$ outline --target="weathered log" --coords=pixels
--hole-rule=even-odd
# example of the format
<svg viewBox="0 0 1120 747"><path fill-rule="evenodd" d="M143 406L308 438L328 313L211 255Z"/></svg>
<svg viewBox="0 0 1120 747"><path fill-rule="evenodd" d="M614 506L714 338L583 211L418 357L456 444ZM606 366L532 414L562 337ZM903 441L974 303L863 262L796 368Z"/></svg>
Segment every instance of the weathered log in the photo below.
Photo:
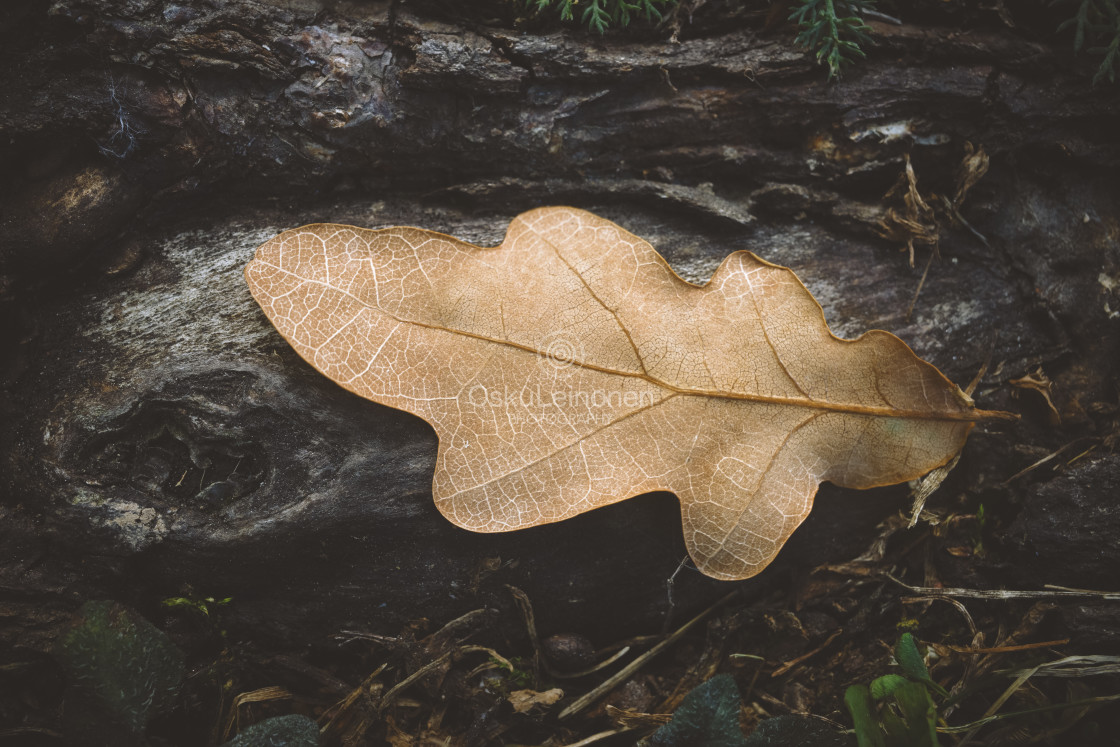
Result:
<svg viewBox="0 0 1120 747"><path fill-rule="evenodd" d="M670 605L665 586L684 554L675 501L666 495L641 497L567 522L508 535L473 535L447 524L430 502L435 436L420 420L355 398L312 371L279 338L250 299L240 271L256 246L280 230L311 221L424 226L482 244L496 244L516 211L541 204L569 203L595 210L654 243L685 278L701 283L729 251L745 248L796 270L821 302L835 332L849 337L874 327L893 331L963 386L989 357L994 365L976 395L986 407L1010 407L1008 380L1043 362L1056 381L1065 430L1050 429L1024 393L1025 424L975 433L944 500L983 492L1070 439L1114 434L1120 252L1115 241L1120 117L1115 89L1095 89L1059 50L1005 30L977 31L879 27L883 44L839 85L831 85L785 33L762 37L757 16L680 28L679 43L551 30L535 32L402 3L130 2L62 0L6 11L0 154L12 178L3 186L5 346L0 586L5 609L2 644L40 649L80 598L107 595L145 607L184 591L235 598L230 625L304 643L355 625L390 632L411 616L447 617L505 599L504 583L525 589L547 627L612 633L658 628ZM815 511L770 571L742 586L761 590L818 563L848 559L866 548L877 522L906 504L904 487L861 494L825 487ZM908 318L922 271L880 233L908 152L924 195L953 195L966 141L988 150L992 169L959 206L972 231L941 212L940 253ZM686 609L723 593L727 587L687 571L673 582L673 604ZM1084 501L1111 511L1112 496L1087 488ZM1001 494L1014 504L1034 476Z"/></svg>

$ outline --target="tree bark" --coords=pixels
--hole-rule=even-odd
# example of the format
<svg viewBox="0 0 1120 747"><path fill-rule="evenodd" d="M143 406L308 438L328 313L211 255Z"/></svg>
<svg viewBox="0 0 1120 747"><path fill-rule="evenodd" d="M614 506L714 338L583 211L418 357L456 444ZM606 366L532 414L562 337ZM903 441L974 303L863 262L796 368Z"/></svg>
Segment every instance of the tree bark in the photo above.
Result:
<svg viewBox="0 0 1120 747"><path fill-rule="evenodd" d="M393 633L411 617L447 619L475 607L508 603L505 583L525 589L548 627L611 635L660 628L665 616L713 600L731 588L686 569L667 587L684 553L676 502L668 494L642 497L565 522L506 535L474 535L455 528L436 512L429 495L436 437L419 419L355 398L313 371L285 345L251 300L240 273L256 246L283 229L322 220L364 226L415 225L494 245L515 213L537 205L568 203L596 211L653 243L685 279L703 283L727 252L744 248L799 272L839 336L889 329L963 386L990 360L976 397L981 406L1023 411L1021 425L979 427L950 479L930 504L944 512L984 500L1006 506L1009 528L999 578L1027 582L1040 560L1031 539L1056 493L1041 487L1064 462L1092 448L1077 470L1078 508L1044 545L1052 561L1096 543L1086 511L1115 518L1116 459L1101 458L1115 439L1120 263L1117 235L1120 99L1115 86L1091 87L1085 68L1046 33L979 16L974 28L873 24L879 42L867 59L831 85L787 28L763 31L764 7L714 4L678 18L674 41L655 31L600 36L516 20L504 4L467 9L436 3L95 0L59 0L6 9L0 111L4 245L0 250L5 348L0 519L0 646L41 650L79 600L105 595L151 611L167 595L233 596L230 626L300 645L353 626ZM823 486L815 511L768 572L739 586L760 594L821 563L847 560L871 544L878 521L908 506L906 486L862 493ZM1052 426L1041 395L1009 384L1042 365L1052 379L1060 426ZM925 203L924 233L903 223L907 157ZM984 149L989 172L962 195L961 163ZM1077 573L1108 579L1108 558L1078 551ZM914 268L905 252L907 238L935 235L938 253L920 284L933 244L917 242ZM1073 442L1062 458L1007 483L1018 470ZM949 569L963 582L986 578L981 567Z"/></svg>

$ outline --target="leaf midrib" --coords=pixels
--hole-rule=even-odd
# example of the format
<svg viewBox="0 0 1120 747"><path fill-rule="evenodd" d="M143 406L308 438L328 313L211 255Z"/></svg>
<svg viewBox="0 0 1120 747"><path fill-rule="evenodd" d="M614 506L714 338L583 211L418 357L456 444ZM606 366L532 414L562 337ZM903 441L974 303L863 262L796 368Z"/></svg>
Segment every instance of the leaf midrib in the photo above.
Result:
<svg viewBox="0 0 1120 747"><path fill-rule="evenodd" d="M787 397L679 387L644 373L614 369L582 361L561 359L533 347L464 330L403 318L375 306L347 291L324 281L306 277L267 261L257 258L253 260L307 283L316 284L349 297L362 306L401 323L467 337L528 352L543 358L558 360L582 368L608 374L639 379L677 394L798 407L870 416L910 419L973 422L989 417L998 417L998 413L974 409L961 412L930 410L910 410L886 406L872 406L855 403L838 403L804 397Z"/></svg>

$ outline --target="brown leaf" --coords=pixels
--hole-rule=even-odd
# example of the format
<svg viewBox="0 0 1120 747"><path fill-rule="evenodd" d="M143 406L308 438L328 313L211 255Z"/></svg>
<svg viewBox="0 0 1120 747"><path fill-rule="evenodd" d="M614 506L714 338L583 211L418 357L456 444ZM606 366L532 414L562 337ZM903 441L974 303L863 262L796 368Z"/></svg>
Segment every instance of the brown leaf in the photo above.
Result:
<svg viewBox="0 0 1120 747"><path fill-rule="evenodd" d="M954 206L960 206L971 189L989 170L990 160L982 145L974 148L971 142L965 142L965 155L958 167L956 178L957 189L952 202Z"/></svg>
<svg viewBox="0 0 1120 747"><path fill-rule="evenodd" d="M1052 398L1052 391L1053 383L1045 373L1040 365L1034 372L1017 379L1012 379L1008 382L1018 388L1036 391L1042 396L1049 410L1048 419L1051 425L1059 425L1061 421L1060 413L1054 404Z"/></svg>
<svg viewBox="0 0 1120 747"><path fill-rule="evenodd" d="M553 705L561 699L564 695L563 691L557 687L546 691L540 692L529 689L519 690L511 692L507 698L516 713L528 713L534 708L540 706L545 707Z"/></svg>
<svg viewBox="0 0 1120 747"><path fill-rule="evenodd" d="M880 222L879 231L882 236L890 240L906 241L909 252L909 265L915 267L915 242L933 246L936 254L940 233L940 225L934 211L919 192L917 186L917 178L912 165L909 154L904 154L904 171L897 182L884 196L885 200L900 197L904 207L901 212L894 208L889 208L885 218Z"/></svg>
<svg viewBox="0 0 1120 747"><path fill-rule="evenodd" d="M507 531L561 520L645 492L668 489L680 497L686 545L698 568L717 579L742 579L761 572L808 513L820 481L862 489L913 479L946 462L960 450L975 420L1000 414L978 411L960 390L893 335L876 330L848 342L830 334L820 307L793 273L741 250L729 255L704 287L681 280L649 244L606 220L574 208L535 209L514 219L501 246L483 249L444 235L416 228L362 229L322 223L284 232L260 247L245 272L252 292L276 327L308 362L350 391L425 418L440 436L432 493L439 511L460 527L483 532Z"/></svg>

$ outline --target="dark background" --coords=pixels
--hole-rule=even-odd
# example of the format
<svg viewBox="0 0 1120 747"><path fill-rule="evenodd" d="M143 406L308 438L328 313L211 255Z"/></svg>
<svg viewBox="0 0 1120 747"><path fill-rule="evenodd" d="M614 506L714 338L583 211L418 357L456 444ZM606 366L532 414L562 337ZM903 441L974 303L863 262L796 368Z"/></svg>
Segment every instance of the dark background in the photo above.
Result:
<svg viewBox="0 0 1120 747"><path fill-rule="evenodd" d="M814 567L851 561L882 535L881 523L910 510L906 485L860 493L822 486L814 512L765 574L739 584L716 583L685 566L668 585L684 555L675 498L645 495L567 522L506 535L470 535L440 518L430 500L436 437L422 421L349 395L298 360L252 302L240 273L256 246L281 230L310 222L422 226L482 244L497 244L514 214L544 204L569 204L593 210L652 242L684 278L701 283L732 250L748 249L795 270L822 304L834 332L846 337L875 327L894 332L963 387L990 362L975 396L980 407L1021 412L1020 423L979 426L957 468L927 505L935 520L892 536L892 547L921 547L892 568L916 586L1115 589L1120 565L1117 434L1120 291L1120 88L1090 83L1097 60L1073 54L1060 10L1040 2L1017 5L1013 16L974 2L898 3L903 25L875 21L870 55L832 83L764 2L692 2L664 29L642 26L600 37L503 3L399 2L60 0L6 4L0 12L0 317L0 660L23 661L47 652L82 600L105 597L127 603L160 623L166 596L234 597L222 617L228 635L270 655L334 649L332 635L353 627L390 636L417 617L441 624L473 608L498 608L507 640L524 642L507 583L527 592L543 634L576 630L600 642L664 630L736 587L747 605L803 590ZM919 242L913 269L902 233L884 238L907 153L927 202L955 195L962 159L982 147L991 167L959 206L963 223L938 209L939 254L908 316L931 246ZM1046 620L1073 652L1116 653L1120 646L1117 603L1082 599L1055 604ZM900 588L877 580L884 633L891 640ZM1010 384L1041 367L1053 382L1053 414L1039 393ZM1013 606L990 613L993 631L1023 613ZM858 609L872 592L834 588Z"/></svg>

